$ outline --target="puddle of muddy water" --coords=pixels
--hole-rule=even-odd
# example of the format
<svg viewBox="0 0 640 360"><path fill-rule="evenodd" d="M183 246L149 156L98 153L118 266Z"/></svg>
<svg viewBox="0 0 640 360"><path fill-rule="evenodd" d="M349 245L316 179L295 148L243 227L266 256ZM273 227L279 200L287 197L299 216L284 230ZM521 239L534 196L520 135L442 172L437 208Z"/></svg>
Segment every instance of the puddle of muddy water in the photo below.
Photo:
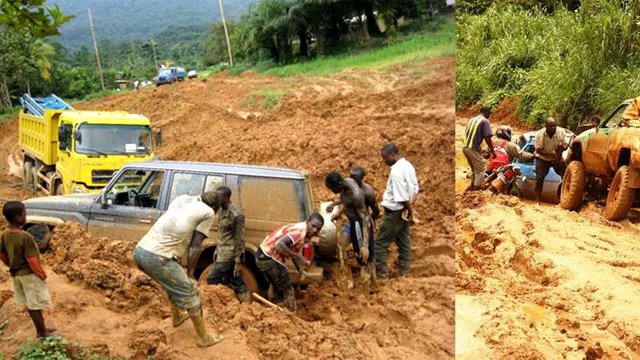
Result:
<svg viewBox="0 0 640 360"><path fill-rule="evenodd" d="M525 304L521 306L521 311L534 321L540 323L553 324L554 320L553 315L549 310L545 308L535 304Z"/></svg>

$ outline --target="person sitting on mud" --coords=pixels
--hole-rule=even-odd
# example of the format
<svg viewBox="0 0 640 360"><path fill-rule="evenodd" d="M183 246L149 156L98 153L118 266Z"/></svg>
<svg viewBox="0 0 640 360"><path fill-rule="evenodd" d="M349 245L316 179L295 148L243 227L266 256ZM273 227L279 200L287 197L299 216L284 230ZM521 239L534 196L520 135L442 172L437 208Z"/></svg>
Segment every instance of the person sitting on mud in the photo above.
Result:
<svg viewBox="0 0 640 360"><path fill-rule="evenodd" d="M55 336L55 328L46 326L42 310L51 306L51 299L45 281L47 277L41 265L38 247L32 235L22 229L26 222L26 208L22 202L10 201L3 206L3 214L10 226L0 235L0 259L9 268L10 274L13 279L15 295L17 304L26 304L30 316L36 329L37 337L46 337Z"/></svg>
<svg viewBox="0 0 640 360"><path fill-rule="evenodd" d="M484 180L486 169L486 164L481 152L481 145L483 141L487 144L491 158L495 158L496 156L491 139L493 135L488 118L490 117L490 109L486 107L482 107L479 115L470 119L466 126L462 151L472 171L473 176L470 185L464 191L473 191L481 189Z"/></svg>
<svg viewBox="0 0 640 360"><path fill-rule="evenodd" d="M295 314L297 310L293 285L290 278L286 264L286 260L290 258L300 273L311 264L309 260L305 259L302 254L302 250L305 243L309 243L313 237L317 236L324 224L324 219L320 214L314 213L304 222L294 224L286 225L275 230L267 235L256 251L256 266L266 277L269 282L274 286L276 291L283 295L285 306Z"/></svg>
<svg viewBox="0 0 640 360"><path fill-rule="evenodd" d="M349 235L357 262L361 265L361 275L364 285L364 293L368 296L370 290L377 291L377 283L374 269L375 251L373 240L373 221L367 210L365 194L361 189L358 183L352 178L343 178L337 171L332 171L325 177L325 185L335 194L341 195L339 201L333 203L332 205L337 203L342 205L342 210L349 221ZM332 211L333 207L329 206L326 211ZM336 214L333 219L340 214Z"/></svg>
<svg viewBox="0 0 640 360"><path fill-rule="evenodd" d="M208 235L214 219L214 209L219 207L218 201L214 192L206 192L199 196L182 195L175 198L171 203L168 209L157 221L148 232L138 243L133 252L134 260L138 268L160 284L167 293L170 301L174 327L178 326L190 317L198 335L197 346L206 347L216 344L224 339L223 335L207 333L202 314L198 284L192 277L201 249L202 242ZM184 256L188 256L188 272L180 265L180 261Z"/></svg>
<svg viewBox="0 0 640 360"><path fill-rule="evenodd" d="M232 194L230 188L226 186L221 186L216 189L215 193L219 202L220 210L214 209L218 214L219 222L218 226L219 234L219 238L214 257L214 267L207 276L207 283L212 285L221 283L226 276L230 286L236 293L242 302L251 302L251 296L242 278L240 269L245 248L244 235L244 216L239 208L232 204L230 199Z"/></svg>
<svg viewBox="0 0 640 360"><path fill-rule="evenodd" d="M537 205L539 205L545 178L551 167L562 178L567 167L566 163L562 157L562 152L568 148L568 144L566 140L566 129L557 127L555 119L549 117L546 121L545 128L541 129L536 133L535 140L535 163L536 179L535 192Z"/></svg>
<svg viewBox="0 0 640 360"><path fill-rule="evenodd" d="M510 126L501 125L496 131L496 137L500 140L498 141L492 140L492 142L496 156L489 161L488 169L491 171L507 165L517 159L522 162L525 162L533 159L534 155L528 152L522 151L519 146L511 141L512 137L512 130Z"/></svg>
<svg viewBox="0 0 640 360"><path fill-rule="evenodd" d="M380 215L380 211L375 193L373 189L369 184L364 182L365 170L364 168L357 166L351 169L349 177L357 182L365 197L365 204L371 215L372 220L374 221L378 219ZM344 252L346 247L351 241L351 223L349 220L342 229L339 240L341 245L339 250ZM332 212L335 206L343 204L340 198L332 203L327 208L327 212ZM334 222L342 213L342 208L340 213L334 215L332 219ZM373 235L370 239L371 244L373 241ZM372 255L369 256L373 259Z"/></svg>

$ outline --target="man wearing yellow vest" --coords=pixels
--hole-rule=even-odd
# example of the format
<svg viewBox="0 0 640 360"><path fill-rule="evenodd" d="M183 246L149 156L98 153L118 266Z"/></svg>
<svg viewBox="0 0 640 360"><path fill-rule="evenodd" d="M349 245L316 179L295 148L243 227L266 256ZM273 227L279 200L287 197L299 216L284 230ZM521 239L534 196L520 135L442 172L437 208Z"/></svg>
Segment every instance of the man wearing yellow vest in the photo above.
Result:
<svg viewBox="0 0 640 360"><path fill-rule="evenodd" d="M473 173L471 184L467 187L467 191L473 191L480 188L484 179L486 168L486 164L481 152L481 147L482 141L485 141L489 149L489 153L492 158L496 156L491 139L493 135L488 118L490 117L490 110L486 107L481 107L479 115L470 119L466 127L463 145L463 152Z"/></svg>

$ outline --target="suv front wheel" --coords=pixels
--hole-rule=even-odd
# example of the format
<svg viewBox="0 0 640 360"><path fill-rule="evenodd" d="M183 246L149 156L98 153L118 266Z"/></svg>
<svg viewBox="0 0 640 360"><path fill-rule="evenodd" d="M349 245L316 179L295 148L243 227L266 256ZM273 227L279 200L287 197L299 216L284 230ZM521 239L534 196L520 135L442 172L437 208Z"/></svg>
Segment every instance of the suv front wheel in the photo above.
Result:
<svg viewBox="0 0 640 360"><path fill-rule="evenodd" d="M580 208L584 195L584 190L586 182L586 169L583 163L579 161L572 161L568 166L562 181L562 187L560 203L561 207L566 210L575 211Z"/></svg>
<svg viewBox="0 0 640 360"><path fill-rule="evenodd" d="M610 186L607 198L604 215L607 220L616 221L623 219L627 214L630 209L635 198L635 189L630 188L630 168L627 166L621 166L616 173Z"/></svg>

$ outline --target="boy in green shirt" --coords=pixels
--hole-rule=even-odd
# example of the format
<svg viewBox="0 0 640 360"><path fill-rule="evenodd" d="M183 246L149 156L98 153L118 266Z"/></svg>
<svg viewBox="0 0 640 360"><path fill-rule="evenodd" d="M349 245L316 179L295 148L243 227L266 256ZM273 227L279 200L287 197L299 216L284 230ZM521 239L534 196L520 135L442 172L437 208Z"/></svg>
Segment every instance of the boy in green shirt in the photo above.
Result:
<svg viewBox="0 0 640 360"><path fill-rule="evenodd" d="M45 281L46 275L41 265L37 246L32 235L21 229L26 222L26 209L23 203L16 201L10 201L3 206L3 214L10 226L0 234L0 259L9 269L14 282L16 300L18 304L26 304L30 316L36 328L38 338L53 336L55 329L46 327L42 310L52 305Z"/></svg>

